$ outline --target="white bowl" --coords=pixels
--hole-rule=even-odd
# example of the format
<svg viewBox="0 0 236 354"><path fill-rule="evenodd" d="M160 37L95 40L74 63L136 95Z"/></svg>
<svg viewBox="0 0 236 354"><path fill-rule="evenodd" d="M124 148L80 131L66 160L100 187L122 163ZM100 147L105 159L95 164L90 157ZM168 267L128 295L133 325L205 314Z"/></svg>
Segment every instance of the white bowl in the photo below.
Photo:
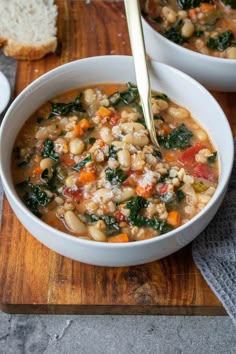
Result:
<svg viewBox="0 0 236 354"><path fill-rule="evenodd" d="M227 59L214 57L195 52L185 48L169 40L160 34L144 19L142 19L145 40L145 44L147 52L151 58L151 59L160 61L181 70L197 80L203 85L209 89L228 92L236 92L236 59Z"/></svg>
<svg viewBox="0 0 236 354"><path fill-rule="evenodd" d="M123 56L103 56L75 61L57 68L40 77L25 89L13 102L6 115L1 129L0 142L0 167L4 189L11 206L19 219L32 235L49 248L69 258L94 265L109 266L127 266L147 263L164 257L176 251L191 242L208 224L221 204L231 172L233 159L233 142L231 130L224 114L219 105L206 89L186 75L171 67L153 61L150 68L152 88L166 93L171 99L188 108L201 125L208 131L219 154L219 160L221 168L219 183L216 191L206 208L197 215L189 222L179 228L159 237L147 240L123 244L102 243L80 239L59 231L47 225L31 213L25 206L17 195L12 181L10 164L13 145L17 134L28 117L48 99L73 88L101 82L135 82L135 76L132 57Z"/></svg>
<svg viewBox="0 0 236 354"><path fill-rule="evenodd" d="M7 79L4 74L0 71L0 114L5 110L9 101L11 93L10 89L10 85Z"/></svg>

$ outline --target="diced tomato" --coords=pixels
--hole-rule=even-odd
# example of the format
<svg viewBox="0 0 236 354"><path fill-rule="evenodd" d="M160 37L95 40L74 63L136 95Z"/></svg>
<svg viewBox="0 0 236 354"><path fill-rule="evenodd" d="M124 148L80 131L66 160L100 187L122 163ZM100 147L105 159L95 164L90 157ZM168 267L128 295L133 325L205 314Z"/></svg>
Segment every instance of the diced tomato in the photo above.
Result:
<svg viewBox="0 0 236 354"><path fill-rule="evenodd" d="M121 117L121 115L116 113L114 114L113 114L109 121L112 126L118 125L117 124L120 119Z"/></svg>
<svg viewBox="0 0 236 354"><path fill-rule="evenodd" d="M68 154L65 154L61 156L61 162L65 164L66 166L71 167L75 165L76 164L74 159Z"/></svg>
<svg viewBox="0 0 236 354"><path fill-rule="evenodd" d="M190 147L184 151L178 159L178 161L184 165L186 167L190 167L194 164L196 163L195 158L196 154L201 150L207 147L201 142L197 142L194 146Z"/></svg>
<svg viewBox="0 0 236 354"><path fill-rule="evenodd" d="M159 193L160 194L165 194L166 193L168 188L168 184L165 184L160 188Z"/></svg>
<svg viewBox="0 0 236 354"><path fill-rule="evenodd" d="M126 216L120 211L117 211L114 216L117 223L124 222L128 221L127 220Z"/></svg>
<svg viewBox="0 0 236 354"><path fill-rule="evenodd" d="M203 178L213 182L215 182L216 179L214 171L209 165L202 163L197 163L194 167L192 173L192 174L194 177Z"/></svg>
<svg viewBox="0 0 236 354"><path fill-rule="evenodd" d="M80 189L74 190L68 187L65 187L63 190L63 194L66 196L73 198L77 200L80 200L82 198L83 194L82 190Z"/></svg>

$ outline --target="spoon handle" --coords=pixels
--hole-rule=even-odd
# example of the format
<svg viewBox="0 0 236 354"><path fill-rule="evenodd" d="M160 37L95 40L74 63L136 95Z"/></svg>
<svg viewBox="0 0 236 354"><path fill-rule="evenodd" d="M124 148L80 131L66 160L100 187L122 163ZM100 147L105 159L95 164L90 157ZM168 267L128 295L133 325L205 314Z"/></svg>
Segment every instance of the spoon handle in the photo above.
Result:
<svg viewBox="0 0 236 354"><path fill-rule="evenodd" d="M146 53L143 34L140 11L139 2L138 0L124 0L129 33L134 62L137 84L139 92L144 115L145 121L152 143L160 147L156 137L155 125L154 124L151 103L151 95L150 82L146 59Z"/></svg>

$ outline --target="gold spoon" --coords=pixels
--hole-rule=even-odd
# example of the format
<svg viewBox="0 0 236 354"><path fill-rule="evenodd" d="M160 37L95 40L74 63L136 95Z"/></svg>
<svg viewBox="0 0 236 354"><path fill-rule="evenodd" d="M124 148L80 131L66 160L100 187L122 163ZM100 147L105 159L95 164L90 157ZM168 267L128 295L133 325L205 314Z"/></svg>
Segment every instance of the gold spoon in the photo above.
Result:
<svg viewBox="0 0 236 354"><path fill-rule="evenodd" d="M153 117L151 102L151 94L150 81L147 64L146 57L146 53L144 41L139 2L138 0L124 0L127 20L130 40L134 62L137 83L137 87L139 91L140 98L143 110L145 122L152 142L155 145L160 148L156 135L156 132Z"/></svg>

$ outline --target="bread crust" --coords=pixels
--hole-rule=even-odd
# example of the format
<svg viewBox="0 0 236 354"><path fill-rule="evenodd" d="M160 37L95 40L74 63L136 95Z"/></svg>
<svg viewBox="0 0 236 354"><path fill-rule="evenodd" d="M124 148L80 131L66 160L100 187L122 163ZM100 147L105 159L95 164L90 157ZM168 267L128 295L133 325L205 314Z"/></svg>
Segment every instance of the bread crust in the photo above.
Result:
<svg viewBox="0 0 236 354"><path fill-rule="evenodd" d="M21 43L18 42L12 39L7 40L3 38L0 38L0 46L3 46L3 51L5 55L13 57L16 59L23 60L36 60L41 58L47 54L51 52L55 52L55 51L57 47L57 39L53 38L47 42L46 43L42 43L38 45L29 45Z"/></svg>

